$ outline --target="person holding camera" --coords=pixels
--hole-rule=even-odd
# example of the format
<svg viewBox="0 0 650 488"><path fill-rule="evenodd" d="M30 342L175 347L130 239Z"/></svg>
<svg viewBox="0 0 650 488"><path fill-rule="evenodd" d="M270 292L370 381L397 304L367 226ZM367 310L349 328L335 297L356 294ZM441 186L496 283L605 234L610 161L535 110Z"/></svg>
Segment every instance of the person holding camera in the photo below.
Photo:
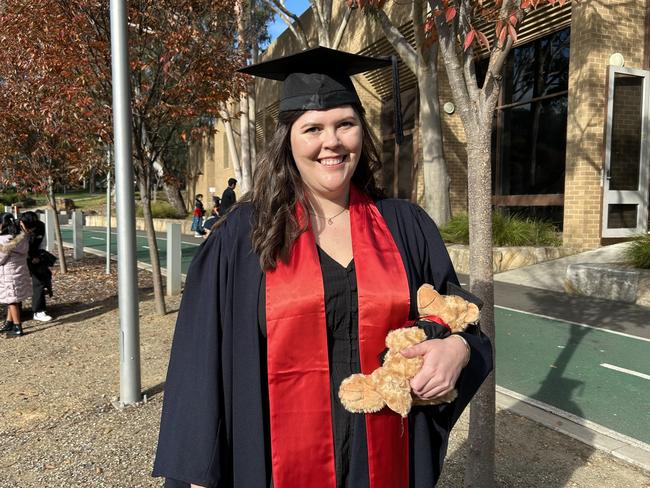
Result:
<svg viewBox="0 0 650 488"><path fill-rule="evenodd" d="M31 275L32 285L32 301L33 319L37 321L48 322L52 320L52 316L49 315L46 310L46 294L52 297L52 273L50 269L56 258L44 249L43 250L45 235L45 225L34 211L28 211L21 214L20 222L27 236L29 243L29 247L27 259L27 264Z"/></svg>

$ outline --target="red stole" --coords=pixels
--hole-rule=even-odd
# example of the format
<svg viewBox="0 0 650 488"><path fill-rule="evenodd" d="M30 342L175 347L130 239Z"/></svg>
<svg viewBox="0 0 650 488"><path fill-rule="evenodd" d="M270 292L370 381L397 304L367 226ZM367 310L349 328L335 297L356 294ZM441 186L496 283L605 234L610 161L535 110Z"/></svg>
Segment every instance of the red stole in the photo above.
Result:
<svg viewBox="0 0 650 488"><path fill-rule="evenodd" d="M322 275L313 232L311 227L294 242L288 264L279 260L276 269L266 273L267 357L273 482L275 488L336 488L331 412L326 323ZM384 340L389 330L403 326L408 321L409 305L409 287L401 255L383 218L369 197L352 187L350 193L350 212L353 252L357 280L359 317L359 347L362 373L369 374L380 365L378 356L385 347ZM385 408L380 412L366 415L366 419L370 488L408 488L408 421ZM303 209L298 205L295 211L300 222L305 217Z"/></svg>

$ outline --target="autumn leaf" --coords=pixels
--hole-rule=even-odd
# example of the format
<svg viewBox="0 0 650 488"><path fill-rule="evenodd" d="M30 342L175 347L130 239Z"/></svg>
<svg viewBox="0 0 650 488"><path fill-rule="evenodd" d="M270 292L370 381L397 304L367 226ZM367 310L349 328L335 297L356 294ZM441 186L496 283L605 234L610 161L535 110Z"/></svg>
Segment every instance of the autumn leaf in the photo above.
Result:
<svg viewBox="0 0 650 488"><path fill-rule="evenodd" d="M481 31L476 31L476 35L479 42L482 45L488 50L490 49L490 44L488 39L486 35Z"/></svg>
<svg viewBox="0 0 650 488"><path fill-rule="evenodd" d="M464 41L464 50L466 51L471 45L474 40L475 32L474 30L470 30L467 34Z"/></svg>

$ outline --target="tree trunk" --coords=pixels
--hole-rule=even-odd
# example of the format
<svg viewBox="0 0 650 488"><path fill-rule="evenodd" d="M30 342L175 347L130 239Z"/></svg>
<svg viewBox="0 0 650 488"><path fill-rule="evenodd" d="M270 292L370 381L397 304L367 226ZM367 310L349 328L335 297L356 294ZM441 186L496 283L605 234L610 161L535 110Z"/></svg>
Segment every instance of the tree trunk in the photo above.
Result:
<svg viewBox="0 0 650 488"><path fill-rule="evenodd" d="M418 73L419 107L419 131L423 157L423 164L425 197L424 208L439 226L445 225L451 217L449 194L450 179L448 175L443 149L443 143L438 93L437 68L429 66L420 66ZM432 65L436 63L437 56L433 55Z"/></svg>
<svg viewBox="0 0 650 488"><path fill-rule="evenodd" d="M168 200L168 201L180 215L185 215L187 212L183 198L181 192L180 187L176 181L167 181L163 180L163 187Z"/></svg>
<svg viewBox="0 0 650 488"><path fill-rule="evenodd" d="M491 123L476 125L473 131L466 126L468 145L468 190L471 194L468 203L470 229L470 291L481 299L484 303L481 313L481 330L492 340L493 354L495 349L493 260L492 247L491 160ZM466 462L464 484L465 488L490 488L495 486L495 377L493 371L485 381L472 401L470 410L469 447Z"/></svg>
<svg viewBox="0 0 650 488"><path fill-rule="evenodd" d="M242 193L248 192L251 188L252 179L251 177L250 140L250 135L248 111L248 96L247 92L243 92L240 97L240 139L241 143L240 154L242 178L241 183L241 189Z"/></svg>
<svg viewBox="0 0 650 488"><path fill-rule="evenodd" d="M248 192L251 187L251 163L249 115L248 96L248 86L245 86L239 97L240 129L240 154L241 176L240 185L242 193ZM248 59L250 55L248 48L248 40L246 35L247 29L247 19L245 15L244 0L237 0L235 6L237 17L238 42L240 53L244 59Z"/></svg>
<svg viewBox="0 0 650 488"><path fill-rule="evenodd" d="M249 139L251 175L251 186L252 184L252 176L257 157L256 146L256 100L254 94L254 85L251 85L249 89L248 98L249 126Z"/></svg>
<svg viewBox="0 0 650 488"><path fill-rule="evenodd" d="M149 178L142 171L138 171L138 182L140 190L140 199L142 206L148 245L151 267L154 292L154 300L156 313L159 315L165 315L166 311L162 282L162 277L157 242L154 229L149 192Z"/></svg>
<svg viewBox="0 0 650 488"><path fill-rule="evenodd" d="M231 122L229 115L223 108L220 113L223 122L228 144L230 160L235 174L235 178L239 181L242 181L242 173L240 160L238 154Z"/></svg>
<svg viewBox="0 0 650 488"><path fill-rule="evenodd" d="M61 274L67 274L67 265L65 257L63 243L59 221L59 217L53 189L53 184L50 182L48 186L47 197L48 195L48 205L53 210L54 218L54 223L55 237L57 245L57 251L59 263L59 267Z"/></svg>

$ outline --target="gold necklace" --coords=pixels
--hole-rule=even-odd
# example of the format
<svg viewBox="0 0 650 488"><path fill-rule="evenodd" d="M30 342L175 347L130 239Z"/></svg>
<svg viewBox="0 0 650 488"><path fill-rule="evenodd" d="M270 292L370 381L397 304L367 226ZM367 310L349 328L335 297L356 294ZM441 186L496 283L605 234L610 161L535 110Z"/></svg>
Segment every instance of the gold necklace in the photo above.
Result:
<svg viewBox="0 0 650 488"><path fill-rule="evenodd" d="M334 215L330 217L329 218L323 215L320 215L310 210L309 213L326 221L328 225L332 225L333 223L333 219L334 219L343 213L348 209L344 207L341 211Z"/></svg>

